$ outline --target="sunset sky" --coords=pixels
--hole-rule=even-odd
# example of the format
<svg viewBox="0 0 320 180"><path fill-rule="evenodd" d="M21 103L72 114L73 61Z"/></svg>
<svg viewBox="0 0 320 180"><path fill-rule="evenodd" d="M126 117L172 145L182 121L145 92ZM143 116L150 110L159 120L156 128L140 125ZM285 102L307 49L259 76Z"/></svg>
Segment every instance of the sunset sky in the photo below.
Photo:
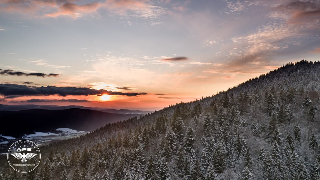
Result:
<svg viewBox="0 0 320 180"><path fill-rule="evenodd" d="M270 71L289 62L304 60L320 61L320 0L295 1L289 0L247 0L243 1L219 0L75 0L0 0L0 104L78 105L95 107L151 110L160 109L171 104L190 101L215 94L219 91L225 90L249 79Z"/></svg>

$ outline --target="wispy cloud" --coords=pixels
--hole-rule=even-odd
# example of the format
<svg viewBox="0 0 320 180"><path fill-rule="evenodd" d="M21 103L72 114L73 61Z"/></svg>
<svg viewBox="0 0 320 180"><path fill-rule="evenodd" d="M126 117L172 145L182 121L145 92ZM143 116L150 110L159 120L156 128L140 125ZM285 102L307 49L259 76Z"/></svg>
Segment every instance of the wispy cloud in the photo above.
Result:
<svg viewBox="0 0 320 180"><path fill-rule="evenodd" d="M283 4L277 7L276 10L286 12L290 17L288 22L296 24L295 23L299 24L309 22L315 22L319 21L320 17L320 3L319 1L315 1L307 0L305 1L292 1L288 3Z"/></svg>
<svg viewBox="0 0 320 180"><path fill-rule="evenodd" d="M24 0L20 1L14 0L0 0L0 9L5 12L14 13L21 13L33 16L40 17L51 17L55 18L61 16L67 16L76 19L85 15L95 13L100 9L106 9L119 15L129 15L126 13L130 13L129 16L141 17L146 18L155 18L164 13L164 9L158 6L152 5L151 1L145 0L107 0L103 2L99 1L94 2L85 4L81 4L78 0Z"/></svg>
<svg viewBox="0 0 320 180"><path fill-rule="evenodd" d="M157 95L162 96L167 94L157 93L159 94L154 94Z"/></svg>
<svg viewBox="0 0 320 180"><path fill-rule="evenodd" d="M236 2L228 1L227 2L227 6L230 11L230 12L234 13L232 12L240 12L244 10L245 8L244 4L238 0Z"/></svg>
<svg viewBox="0 0 320 180"><path fill-rule="evenodd" d="M29 62L33 63L38 66L43 66L52 68L56 69L65 68L71 67L69 66L60 66L47 63L48 62L42 59L38 60L34 60Z"/></svg>
<svg viewBox="0 0 320 180"><path fill-rule="evenodd" d="M312 1L289 1L271 8L273 15L268 18L280 20L276 22L270 23L261 27L255 32L248 35L233 38L233 42L240 47L246 47L244 48L232 51L229 56L233 59L229 65L233 67L243 67L246 65L263 65L270 62L272 58L287 50L288 46L296 45L294 39L304 38L312 36L318 31L320 17L316 11L320 11L320 3ZM310 46L311 48L313 42L305 42L305 46ZM299 18L304 18L303 20Z"/></svg>
<svg viewBox="0 0 320 180"><path fill-rule="evenodd" d="M48 74L42 73L27 73L19 71L14 71L10 69L8 69L4 70L0 69L0 75L18 76L28 76L43 77L43 78L46 77L57 77L60 75L58 74L52 73Z"/></svg>
<svg viewBox="0 0 320 180"><path fill-rule="evenodd" d="M316 48L312 51L310 52L313 53L320 53L320 47L319 47L317 48Z"/></svg>
<svg viewBox="0 0 320 180"><path fill-rule="evenodd" d="M213 63L209 63L194 61L190 62L187 64L196 65L210 65Z"/></svg>
<svg viewBox="0 0 320 180"><path fill-rule="evenodd" d="M182 4L174 6L173 9L184 12L185 11L189 10L188 9L187 6L192 2L189 0L187 0L182 3Z"/></svg>
<svg viewBox="0 0 320 180"><path fill-rule="evenodd" d="M51 17L66 16L70 16L74 18L76 18L81 17L84 12L85 14L94 12L102 6L102 4L98 2L82 5L78 5L73 3L67 2L69 3L66 3L61 6L59 6L57 11L53 13L46 14L47 17Z"/></svg>
<svg viewBox="0 0 320 180"><path fill-rule="evenodd" d="M184 98L175 97L161 96L157 97L163 99L182 99Z"/></svg>
<svg viewBox="0 0 320 180"><path fill-rule="evenodd" d="M61 96L74 95L99 95L104 94L113 95L130 96L134 96L145 95L148 93L133 93L135 92L129 93L117 92L100 89L101 90L87 88L83 87L67 87L47 86L43 86L39 87L22 85L14 84L0 84L0 94L7 97L8 96L40 96L57 95Z"/></svg>
<svg viewBox="0 0 320 180"><path fill-rule="evenodd" d="M178 56L180 57L173 57L162 59L162 61L183 61L188 60L188 58L183 56Z"/></svg>
<svg viewBox="0 0 320 180"><path fill-rule="evenodd" d="M164 13L165 11L162 7L153 5L152 6L151 1L145 0L107 0L105 4L106 8L115 13L119 15L123 15L130 16L146 18L155 18Z"/></svg>
<svg viewBox="0 0 320 180"><path fill-rule="evenodd" d="M132 90L131 87L116 87L116 89L123 90Z"/></svg>
<svg viewBox="0 0 320 180"><path fill-rule="evenodd" d="M83 99L32 99L24 101L19 101L22 102L36 103L49 102L70 102L74 103L85 102L90 102L90 101Z"/></svg>

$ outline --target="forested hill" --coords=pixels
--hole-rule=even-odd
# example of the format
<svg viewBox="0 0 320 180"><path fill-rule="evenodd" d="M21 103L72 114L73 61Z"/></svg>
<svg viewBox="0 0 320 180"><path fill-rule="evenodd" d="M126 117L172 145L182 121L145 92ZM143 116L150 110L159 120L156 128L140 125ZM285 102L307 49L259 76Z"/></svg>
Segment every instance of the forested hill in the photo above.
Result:
<svg viewBox="0 0 320 180"><path fill-rule="evenodd" d="M272 72L250 80L224 92L189 103L180 103L146 115L140 118L132 118L126 121L107 125L91 133L79 138L60 142L41 148L44 157L41 164L34 172L22 177L14 173L3 160L2 172L0 179L20 178L39 179L140 179L320 179L320 150L319 146L320 124L318 109L320 109L320 62L309 62L304 60L296 63L290 63Z"/></svg>

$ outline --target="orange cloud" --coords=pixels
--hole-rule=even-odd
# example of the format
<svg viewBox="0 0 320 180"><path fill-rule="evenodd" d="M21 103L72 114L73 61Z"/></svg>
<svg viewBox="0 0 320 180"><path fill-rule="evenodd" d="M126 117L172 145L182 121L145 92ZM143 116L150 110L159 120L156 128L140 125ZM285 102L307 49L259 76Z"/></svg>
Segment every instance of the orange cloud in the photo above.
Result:
<svg viewBox="0 0 320 180"><path fill-rule="evenodd" d="M312 53L320 53L320 47L316 48L314 48L316 49L310 52Z"/></svg>
<svg viewBox="0 0 320 180"><path fill-rule="evenodd" d="M37 17L51 17L68 16L74 18L80 17L84 14L88 14L96 12L99 8L104 8L114 12L120 15L126 15L126 11L131 11L135 15L139 17L149 18L157 16L163 12L162 8L157 6L151 5L148 0L107 0L103 2L98 2L98 1L86 4L79 5L79 4L75 2L80 2L77 0L0 0L0 10L4 12L25 14Z"/></svg>
<svg viewBox="0 0 320 180"><path fill-rule="evenodd" d="M278 10L286 12L289 12L290 19L289 19L288 23L293 24L302 24L307 22L318 21L320 17L320 3L316 1L311 1L306 0L308 1L294 1L287 4L282 5L276 8Z"/></svg>
<svg viewBox="0 0 320 180"><path fill-rule="evenodd" d="M81 13L91 13L97 11L102 5L101 3L95 2L96 3L92 3L84 5L77 5L73 3L67 3L61 6L60 6L58 11L54 13L46 14L47 17L51 17L66 16L70 16L74 18L81 16L80 12Z"/></svg>
<svg viewBox="0 0 320 180"><path fill-rule="evenodd" d="M125 9L125 10L132 9L145 8L146 6L146 0L138 1L140 0L107 0L106 3L108 6L110 8Z"/></svg>

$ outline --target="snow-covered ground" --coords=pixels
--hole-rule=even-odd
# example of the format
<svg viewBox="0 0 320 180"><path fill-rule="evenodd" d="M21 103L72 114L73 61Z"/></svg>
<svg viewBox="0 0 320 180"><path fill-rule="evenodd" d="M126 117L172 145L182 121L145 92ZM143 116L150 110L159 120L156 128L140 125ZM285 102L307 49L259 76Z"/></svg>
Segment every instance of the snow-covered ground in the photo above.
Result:
<svg viewBox="0 0 320 180"><path fill-rule="evenodd" d="M8 144L10 142L6 141L2 141L1 143L0 141L0 145L3 144Z"/></svg>
<svg viewBox="0 0 320 180"><path fill-rule="evenodd" d="M48 132L36 132L33 134L26 135L21 138L25 139L29 139L38 138L42 138L50 136L59 136L59 134Z"/></svg>
<svg viewBox="0 0 320 180"><path fill-rule="evenodd" d="M85 131L79 131L68 128L59 128L55 130L57 131L61 131L63 133L68 133L72 134L81 133L85 133Z"/></svg>
<svg viewBox="0 0 320 180"><path fill-rule="evenodd" d="M4 136L0 134L0 137L10 140L15 139L14 137L8 136Z"/></svg>
<svg viewBox="0 0 320 180"><path fill-rule="evenodd" d="M67 128L59 128L55 130L58 132L36 132L32 134L29 134L22 136L22 139L27 139L32 140L36 142L40 145L47 144L53 141L57 141L62 140L73 138L86 134L88 132L82 131L78 131L73 129ZM16 139L16 138L9 136L5 136L0 134L0 138L4 139L1 141L0 139L0 145L5 145L9 143L11 141Z"/></svg>

